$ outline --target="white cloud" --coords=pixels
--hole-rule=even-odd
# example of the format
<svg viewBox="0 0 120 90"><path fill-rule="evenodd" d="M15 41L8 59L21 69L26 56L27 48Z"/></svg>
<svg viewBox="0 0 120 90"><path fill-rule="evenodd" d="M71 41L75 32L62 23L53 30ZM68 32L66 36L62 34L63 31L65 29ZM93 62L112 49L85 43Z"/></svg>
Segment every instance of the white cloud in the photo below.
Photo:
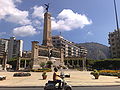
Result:
<svg viewBox="0 0 120 90"><path fill-rule="evenodd" d="M87 35L95 35L93 33L89 31L88 33L87 31Z"/></svg>
<svg viewBox="0 0 120 90"><path fill-rule="evenodd" d="M85 27L87 25L92 24L92 20L88 19L88 17L87 16L83 14L83 15L76 13L75 14L72 10L68 9L64 9L62 12L61 11L55 19L55 17L51 17L52 19L52 30L60 30L69 31L74 29L81 28ZM43 7L41 6L37 7L39 6L35 6L33 7L34 11L32 15L33 17L37 17L41 19L42 22L44 18L44 13L45 11Z"/></svg>
<svg viewBox="0 0 120 90"><path fill-rule="evenodd" d="M64 9L62 12L61 11L57 17L57 20L53 19L52 24L52 29L55 30L63 30L68 31L79 28L82 28L87 25L92 24L92 21L88 19L86 15L82 15L77 13L74 13L72 10L68 9Z"/></svg>
<svg viewBox="0 0 120 90"><path fill-rule="evenodd" d="M63 11L59 13L57 17L51 17L52 19L52 30L60 30L69 31L74 29L81 28L85 27L87 25L92 24L92 20L88 19L88 17L87 16L83 14L82 16L82 14L74 13L72 10L68 9L64 9ZM44 17L44 13L45 11L43 6L35 6L33 7L34 11L32 15L33 17L37 17L41 19L40 23L42 20L43 22Z"/></svg>
<svg viewBox="0 0 120 90"><path fill-rule="evenodd" d="M22 11L16 8L15 3L14 5L15 0L4 0L0 0L0 19L3 19L7 21L19 24L24 25L32 23L31 22L28 18L29 14L29 12L27 11ZM22 0L16 0L17 2L20 1L19 2Z"/></svg>
<svg viewBox="0 0 120 90"><path fill-rule="evenodd" d="M14 0L14 2L22 3L22 0Z"/></svg>
<svg viewBox="0 0 120 90"><path fill-rule="evenodd" d="M16 8L15 4L13 3L17 2L21 3L23 1L21 0L1 0L0 3L0 19L3 19L10 22L17 23L25 26L18 27L13 29L13 33L14 35L23 37L37 34L38 33L40 32L36 31L36 29L41 29L43 27L43 23L44 15L45 11L43 6L34 6L33 9L34 10L32 14L32 22L28 19L29 13L28 11L22 11ZM76 29L85 27L87 25L92 24L92 20L88 19L88 17L87 16L83 14L83 15L76 13L75 14L72 10L68 9L64 9L63 11L59 13L57 17L51 17L52 21L52 30L59 30L68 31ZM37 16L37 20L36 18ZM90 34L89 32L88 34Z"/></svg>
<svg viewBox="0 0 120 90"><path fill-rule="evenodd" d="M36 19L32 21L32 25L38 29L43 29L42 23L38 20Z"/></svg>
<svg viewBox="0 0 120 90"><path fill-rule="evenodd" d="M0 36L2 36L6 34L6 32L0 32Z"/></svg>
<svg viewBox="0 0 120 90"><path fill-rule="evenodd" d="M38 33L34 27L30 25L26 25L28 26L24 26L18 27L14 29L13 30L13 34L16 36L21 36L22 37L34 35Z"/></svg>
<svg viewBox="0 0 120 90"><path fill-rule="evenodd" d="M41 19L45 18L44 17L44 7L43 6L37 7L39 6L35 6L33 7L34 11L32 15L34 17L39 17Z"/></svg>

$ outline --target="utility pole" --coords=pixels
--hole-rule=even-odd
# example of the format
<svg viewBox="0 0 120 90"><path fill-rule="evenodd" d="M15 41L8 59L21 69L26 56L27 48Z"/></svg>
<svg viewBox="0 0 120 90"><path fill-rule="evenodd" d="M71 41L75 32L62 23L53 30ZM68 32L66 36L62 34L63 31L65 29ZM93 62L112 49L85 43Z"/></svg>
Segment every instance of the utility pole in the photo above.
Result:
<svg viewBox="0 0 120 90"><path fill-rule="evenodd" d="M116 1L114 0L114 7L115 11L116 23L118 32L119 34L119 24L117 11Z"/></svg>
<svg viewBox="0 0 120 90"><path fill-rule="evenodd" d="M117 30L118 34L117 39L118 37L117 41L118 39L117 46L115 47L120 48L120 36L119 25L118 16L117 9L116 0L114 0L114 8L116 21L117 28L116 32ZM120 53L117 53L118 57L120 57ZM119 50L116 51L119 52Z"/></svg>

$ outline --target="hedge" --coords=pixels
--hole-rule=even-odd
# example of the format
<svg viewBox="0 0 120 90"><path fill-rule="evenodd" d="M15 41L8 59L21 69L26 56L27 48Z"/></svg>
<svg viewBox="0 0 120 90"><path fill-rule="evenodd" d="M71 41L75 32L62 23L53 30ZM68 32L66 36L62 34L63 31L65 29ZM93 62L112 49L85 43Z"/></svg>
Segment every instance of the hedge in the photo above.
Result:
<svg viewBox="0 0 120 90"><path fill-rule="evenodd" d="M49 68L45 68L41 69L39 69L35 70L37 69L30 70L33 72L45 72L43 71L47 72L51 72L53 71Z"/></svg>

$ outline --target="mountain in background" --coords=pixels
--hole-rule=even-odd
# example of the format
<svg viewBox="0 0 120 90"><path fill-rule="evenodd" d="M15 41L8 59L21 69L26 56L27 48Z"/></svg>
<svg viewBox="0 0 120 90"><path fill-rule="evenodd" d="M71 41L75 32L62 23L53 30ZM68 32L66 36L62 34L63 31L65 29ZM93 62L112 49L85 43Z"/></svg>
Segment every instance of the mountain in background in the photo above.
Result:
<svg viewBox="0 0 120 90"><path fill-rule="evenodd" d="M107 59L111 57L110 56L109 47L105 45L104 45L97 43L91 42L89 43L80 43L76 45L81 46L82 46L86 48L88 50L87 57L87 58L95 60Z"/></svg>

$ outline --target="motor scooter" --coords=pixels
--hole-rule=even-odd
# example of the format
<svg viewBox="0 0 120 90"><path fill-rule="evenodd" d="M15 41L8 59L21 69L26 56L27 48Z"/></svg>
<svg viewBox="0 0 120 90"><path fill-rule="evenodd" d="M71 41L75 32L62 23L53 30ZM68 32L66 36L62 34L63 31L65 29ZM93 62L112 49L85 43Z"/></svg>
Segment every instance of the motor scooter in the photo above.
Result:
<svg viewBox="0 0 120 90"><path fill-rule="evenodd" d="M45 85L44 90L72 90L72 86L67 84L67 82L65 82L64 78L66 77L64 75L60 75L61 80L62 79L61 83L62 82L61 88L58 88L58 86L56 82L52 81L48 81Z"/></svg>

